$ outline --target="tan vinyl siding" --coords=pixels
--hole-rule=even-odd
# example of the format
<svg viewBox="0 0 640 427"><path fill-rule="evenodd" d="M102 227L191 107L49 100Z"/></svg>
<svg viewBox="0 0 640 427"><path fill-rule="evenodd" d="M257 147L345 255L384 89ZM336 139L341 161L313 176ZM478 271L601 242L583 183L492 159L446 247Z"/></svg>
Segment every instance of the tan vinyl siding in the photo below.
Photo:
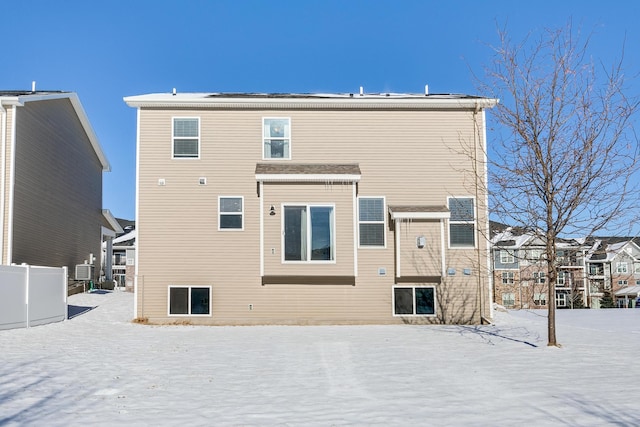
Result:
<svg viewBox="0 0 640 427"><path fill-rule="evenodd" d="M386 197L385 216L389 205L446 205L448 196L476 197L468 153L462 149L479 138L474 133L473 113L469 111L382 111L218 110L208 109L180 110L142 109L140 113L138 245L138 316L157 322L181 320L167 316L168 285L212 285L213 314L209 317L189 317L190 322L215 324L276 323L400 323L408 320L392 316L392 295L395 282L395 234L393 221L387 220L385 248L359 248L355 266L354 247L357 243L356 202L352 183L327 182L311 183L264 183L261 203L255 173L256 164L262 162L323 163L358 163L362 174L358 187L358 196ZM336 207L336 263L295 265L282 263L282 206L287 203L330 203ZM473 250L447 250L448 265L456 267L458 274L437 287L436 295L447 299L450 320L456 318L463 323L479 323L477 308L478 277L486 268L486 261ZM403 274L419 275L434 272L440 267L440 222L413 223L409 229L402 227L401 252ZM291 117L291 160L262 160L262 117ZM260 274L260 214L264 221L264 270L267 275L317 275L346 276L358 271L355 286L337 285L262 285ZM172 159L172 117L200 117L200 159ZM217 231L218 196L244 196L244 231ZM428 235L428 250L416 250L416 233ZM441 316L434 318L410 318L411 322L441 322L448 320ZM463 278L462 269L469 266L473 269L473 276ZM198 177L207 177L207 185L198 185ZM270 205L275 206L276 216L269 216ZM445 224L445 242L448 248L448 228ZM481 226L487 218L479 218Z"/></svg>
<svg viewBox="0 0 640 427"><path fill-rule="evenodd" d="M89 259L90 252L98 258L100 253L100 225L103 221L101 210L102 178L102 166L69 100L61 99L25 103L23 107L18 107L16 128L17 140L15 151L15 178L13 220L13 255L11 262L53 266L68 266L72 276L74 265Z"/></svg>

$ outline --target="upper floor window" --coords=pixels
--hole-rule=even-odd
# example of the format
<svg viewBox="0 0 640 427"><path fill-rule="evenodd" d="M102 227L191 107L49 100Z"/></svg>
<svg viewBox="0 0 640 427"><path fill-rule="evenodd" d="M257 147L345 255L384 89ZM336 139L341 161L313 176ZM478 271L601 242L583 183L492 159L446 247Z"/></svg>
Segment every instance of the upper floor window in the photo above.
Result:
<svg viewBox="0 0 640 427"><path fill-rule="evenodd" d="M225 197L221 196L219 199L219 230L243 230L243 197Z"/></svg>
<svg viewBox="0 0 640 427"><path fill-rule="evenodd" d="M539 272L534 272L533 275L534 279L536 284L544 284L546 279L545 278L545 273L541 271Z"/></svg>
<svg viewBox="0 0 640 427"><path fill-rule="evenodd" d="M500 260L501 264L511 264L515 262L515 258L512 252L505 250L500 250Z"/></svg>
<svg viewBox="0 0 640 427"><path fill-rule="evenodd" d="M616 272L619 273L628 273L628 263L626 262L618 262L616 268Z"/></svg>
<svg viewBox="0 0 640 427"><path fill-rule="evenodd" d="M359 242L360 246L369 247L385 247L385 226L384 203L384 198L380 197L360 197L358 206L359 230Z"/></svg>
<svg viewBox="0 0 640 427"><path fill-rule="evenodd" d="M173 118L173 158L199 158L200 134L200 127L199 118L176 118Z"/></svg>
<svg viewBox="0 0 640 427"><path fill-rule="evenodd" d="M284 256L284 261L335 261L335 243L334 206L296 205L298 206L284 206L283 232Z"/></svg>
<svg viewBox="0 0 640 427"><path fill-rule="evenodd" d="M290 118L263 118L263 155L264 159L290 159Z"/></svg>
<svg viewBox="0 0 640 427"><path fill-rule="evenodd" d="M459 197L448 199L450 213L449 230L450 247L463 248L475 248L475 218L474 199L469 197Z"/></svg>
<svg viewBox="0 0 640 427"><path fill-rule="evenodd" d="M502 284L514 284L514 273L512 272L502 272Z"/></svg>

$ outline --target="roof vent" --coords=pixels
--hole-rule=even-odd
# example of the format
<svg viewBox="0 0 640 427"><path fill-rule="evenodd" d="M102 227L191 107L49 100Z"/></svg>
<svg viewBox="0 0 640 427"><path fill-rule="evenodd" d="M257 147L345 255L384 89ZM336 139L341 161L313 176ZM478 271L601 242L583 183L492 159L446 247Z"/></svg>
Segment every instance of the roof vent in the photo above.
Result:
<svg viewBox="0 0 640 427"><path fill-rule="evenodd" d="M363 96L364 94L364 90L363 86L360 86L360 96Z"/></svg>
<svg viewBox="0 0 640 427"><path fill-rule="evenodd" d="M429 95L429 86L427 85L425 85L425 96Z"/></svg>
<svg viewBox="0 0 640 427"><path fill-rule="evenodd" d="M36 91L36 81L32 81L32 85L31 92L35 93Z"/></svg>
<svg viewBox="0 0 640 427"><path fill-rule="evenodd" d="M174 89L173 87L172 91L172 95L175 96L177 92L175 87Z"/></svg>

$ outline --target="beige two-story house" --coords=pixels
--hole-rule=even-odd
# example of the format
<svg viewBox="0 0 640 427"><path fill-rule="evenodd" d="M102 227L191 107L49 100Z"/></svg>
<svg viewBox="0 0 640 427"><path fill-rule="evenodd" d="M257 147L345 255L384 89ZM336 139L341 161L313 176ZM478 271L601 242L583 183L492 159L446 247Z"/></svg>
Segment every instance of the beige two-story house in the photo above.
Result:
<svg viewBox="0 0 640 427"><path fill-rule="evenodd" d="M441 323L479 323L491 317L491 297L488 276L485 109L494 106L498 100L462 95L394 94L264 94L174 93L127 96L124 102L137 109L137 173L135 317L154 323L234 324Z"/></svg>
<svg viewBox="0 0 640 427"><path fill-rule="evenodd" d="M73 92L55 91L36 91L34 87L32 91L0 91L0 265L26 264L69 268L69 275L73 278L75 265L84 265L92 280L98 280L100 269L101 240L114 237L119 226L109 211L102 209L102 174L110 170L110 166L77 95Z"/></svg>

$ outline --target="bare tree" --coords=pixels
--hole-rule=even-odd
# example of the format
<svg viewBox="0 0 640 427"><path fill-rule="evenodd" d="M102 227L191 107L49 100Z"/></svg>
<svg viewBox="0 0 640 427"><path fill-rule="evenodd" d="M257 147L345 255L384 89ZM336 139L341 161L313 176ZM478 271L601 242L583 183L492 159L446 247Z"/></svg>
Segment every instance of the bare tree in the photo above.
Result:
<svg viewBox="0 0 640 427"><path fill-rule="evenodd" d="M532 34L520 43L513 43L505 30L499 30L500 44L493 48L493 62L485 69L486 77L479 88L485 95L502 99L500 104L492 111L499 135L498 140L489 144L490 196L492 213L505 222L538 233L546 242L548 293L548 346L557 346L555 319L555 291L558 274L556 259L556 242L558 238L571 235L589 236L621 219L630 222L625 210L630 207L637 192L636 169L638 158L638 142L633 132L632 121L638 109L638 97L629 97L621 60L610 67L595 63L589 55L590 36L584 37L569 24L559 29L545 29L535 40Z"/></svg>

